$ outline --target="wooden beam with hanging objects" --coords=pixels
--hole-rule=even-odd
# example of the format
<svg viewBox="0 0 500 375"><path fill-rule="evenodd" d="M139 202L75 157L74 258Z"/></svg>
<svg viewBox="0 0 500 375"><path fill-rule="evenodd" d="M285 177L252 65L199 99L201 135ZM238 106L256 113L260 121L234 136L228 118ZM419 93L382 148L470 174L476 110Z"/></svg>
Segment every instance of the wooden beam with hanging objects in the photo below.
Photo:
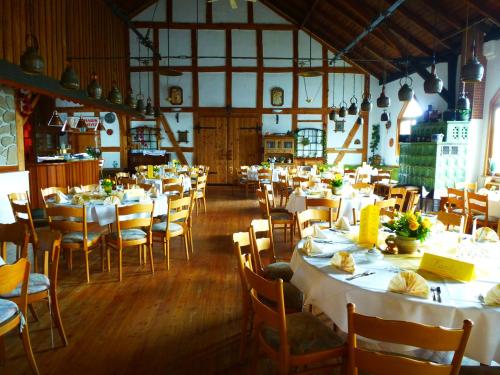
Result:
<svg viewBox="0 0 500 375"><path fill-rule="evenodd" d="M177 155L177 157L182 164L188 164L187 159L186 159L182 149L179 144L173 132L170 127L169 123L164 114L161 114L158 119L162 125L164 130L168 137L172 145L172 149L174 150Z"/></svg>
<svg viewBox="0 0 500 375"><path fill-rule="evenodd" d="M343 149L348 149L353 139L360 127L360 125L355 121L351 129L348 134L348 135L340 149L342 149L337 156L334 162L334 164L338 164L343 159L344 155L348 151Z"/></svg>

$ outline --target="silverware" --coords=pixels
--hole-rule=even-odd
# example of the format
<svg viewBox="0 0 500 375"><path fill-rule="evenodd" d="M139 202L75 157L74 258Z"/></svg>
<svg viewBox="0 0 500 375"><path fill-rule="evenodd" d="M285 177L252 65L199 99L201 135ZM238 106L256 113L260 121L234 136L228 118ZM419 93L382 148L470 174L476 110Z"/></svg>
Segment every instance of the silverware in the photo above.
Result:
<svg viewBox="0 0 500 375"><path fill-rule="evenodd" d="M441 303L442 302L441 297L441 288L438 286L436 289L437 295L437 299L438 303Z"/></svg>
<svg viewBox="0 0 500 375"><path fill-rule="evenodd" d="M349 281L354 279L375 274L375 272L373 271L365 271L365 272L348 277L345 279Z"/></svg>
<svg viewBox="0 0 500 375"><path fill-rule="evenodd" d="M435 301L437 300L436 295L436 289L435 287L431 287L430 290L432 293L432 300Z"/></svg>

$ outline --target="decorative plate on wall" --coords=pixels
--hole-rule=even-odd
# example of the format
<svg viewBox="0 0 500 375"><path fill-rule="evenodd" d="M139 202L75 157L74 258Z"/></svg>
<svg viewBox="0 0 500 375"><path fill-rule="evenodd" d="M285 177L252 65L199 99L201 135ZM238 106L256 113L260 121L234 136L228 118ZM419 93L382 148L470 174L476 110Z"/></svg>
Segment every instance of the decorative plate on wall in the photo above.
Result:
<svg viewBox="0 0 500 375"><path fill-rule="evenodd" d="M115 122L116 118L115 114L113 112L109 112L104 116L104 121L105 119L106 123L111 124Z"/></svg>
<svg viewBox="0 0 500 375"><path fill-rule="evenodd" d="M107 135L111 136L113 134L113 130L111 129L107 129L106 132Z"/></svg>
<svg viewBox="0 0 500 375"><path fill-rule="evenodd" d="M389 147L393 147L394 143L394 138L390 138L389 143Z"/></svg>

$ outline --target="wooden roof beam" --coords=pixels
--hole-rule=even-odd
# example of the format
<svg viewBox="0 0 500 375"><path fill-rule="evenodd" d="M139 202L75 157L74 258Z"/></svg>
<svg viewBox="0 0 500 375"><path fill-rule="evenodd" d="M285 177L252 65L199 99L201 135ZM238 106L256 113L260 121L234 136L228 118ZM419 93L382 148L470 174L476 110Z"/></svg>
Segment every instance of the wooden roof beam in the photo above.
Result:
<svg viewBox="0 0 500 375"><path fill-rule="evenodd" d="M300 28L304 27L306 25L314 11L316 7L320 0L315 0L311 6L300 24Z"/></svg>
<svg viewBox="0 0 500 375"><path fill-rule="evenodd" d="M466 0L469 5L476 11L485 17L486 17L496 24L496 26L500 26L500 15L498 10L494 11L490 9L486 9L485 5L483 1L470 0Z"/></svg>
<svg viewBox="0 0 500 375"><path fill-rule="evenodd" d="M430 10L434 12L440 19L444 21L457 30L461 29L463 25L462 25L454 18L449 15L448 10L444 8L441 2L433 0L422 0L422 4Z"/></svg>

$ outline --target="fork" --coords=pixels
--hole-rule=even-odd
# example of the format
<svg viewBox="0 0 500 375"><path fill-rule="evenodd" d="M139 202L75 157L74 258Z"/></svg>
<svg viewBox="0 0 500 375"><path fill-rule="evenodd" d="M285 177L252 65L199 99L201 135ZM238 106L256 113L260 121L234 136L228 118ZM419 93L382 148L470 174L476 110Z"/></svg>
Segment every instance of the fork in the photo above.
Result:
<svg viewBox="0 0 500 375"><path fill-rule="evenodd" d="M374 271L365 271L365 272L348 277L345 279L349 281L357 278L371 275L375 273Z"/></svg>

